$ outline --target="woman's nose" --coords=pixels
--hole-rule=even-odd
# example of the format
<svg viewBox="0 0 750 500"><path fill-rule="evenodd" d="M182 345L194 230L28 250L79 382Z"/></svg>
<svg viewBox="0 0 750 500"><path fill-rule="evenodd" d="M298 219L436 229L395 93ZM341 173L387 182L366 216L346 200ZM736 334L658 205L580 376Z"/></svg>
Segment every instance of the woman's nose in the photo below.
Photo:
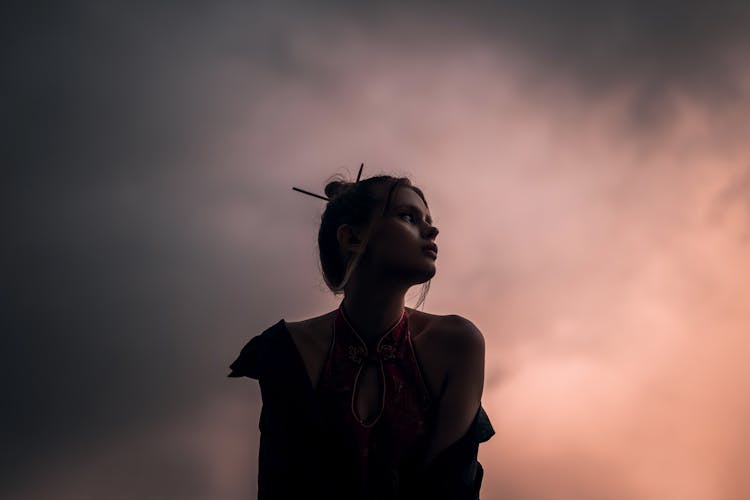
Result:
<svg viewBox="0 0 750 500"><path fill-rule="evenodd" d="M439 233L439 229L435 226L428 226L428 228L425 233L427 238L434 239L437 235Z"/></svg>

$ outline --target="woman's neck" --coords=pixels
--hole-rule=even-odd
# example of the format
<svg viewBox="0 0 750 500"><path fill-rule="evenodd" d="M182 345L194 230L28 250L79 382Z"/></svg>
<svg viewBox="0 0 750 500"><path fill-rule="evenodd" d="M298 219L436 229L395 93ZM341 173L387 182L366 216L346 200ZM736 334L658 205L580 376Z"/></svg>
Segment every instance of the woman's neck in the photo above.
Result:
<svg viewBox="0 0 750 500"><path fill-rule="evenodd" d="M400 293L383 294L347 293L342 302L343 310L352 326L369 346L374 346L379 339L400 320L404 311L404 294Z"/></svg>

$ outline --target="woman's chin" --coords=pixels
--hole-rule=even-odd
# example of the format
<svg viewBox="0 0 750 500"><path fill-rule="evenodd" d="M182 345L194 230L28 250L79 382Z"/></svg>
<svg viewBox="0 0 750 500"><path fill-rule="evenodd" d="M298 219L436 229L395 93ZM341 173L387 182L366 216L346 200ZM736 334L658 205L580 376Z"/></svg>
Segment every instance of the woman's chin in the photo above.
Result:
<svg viewBox="0 0 750 500"><path fill-rule="evenodd" d="M437 269L436 263L434 259L427 257L416 261L408 262L403 261L382 267L379 271L396 276L400 276L402 280L408 282L413 286L427 282L435 276Z"/></svg>
<svg viewBox="0 0 750 500"><path fill-rule="evenodd" d="M427 266L423 273L420 273L420 284L430 280L435 276L436 272L436 266L434 262Z"/></svg>

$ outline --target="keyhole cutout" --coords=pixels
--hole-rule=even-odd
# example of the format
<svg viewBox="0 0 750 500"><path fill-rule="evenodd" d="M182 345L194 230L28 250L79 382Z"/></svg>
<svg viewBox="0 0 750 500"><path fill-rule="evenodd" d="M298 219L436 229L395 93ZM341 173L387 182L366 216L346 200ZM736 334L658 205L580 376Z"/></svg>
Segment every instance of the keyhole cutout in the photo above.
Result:
<svg viewBox="0 0 750 500"><path fill-rule="evenodd" d="M367 360L365 360L363 365L354 390L355 406L357 412L356 416L361 423L366 425L371 424L378 418L382 410L383 394L383 376L380 363Z"/></svg>

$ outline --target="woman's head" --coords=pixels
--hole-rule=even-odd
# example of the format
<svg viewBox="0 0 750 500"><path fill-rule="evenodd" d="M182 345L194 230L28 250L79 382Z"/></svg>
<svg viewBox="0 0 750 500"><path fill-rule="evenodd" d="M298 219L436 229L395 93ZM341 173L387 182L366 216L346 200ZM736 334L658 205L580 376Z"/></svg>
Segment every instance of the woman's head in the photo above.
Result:
<svg viewBox="0 0 750 500"><path fill-rule="evenodd" d="M429 281L435 274L434 258L423 251L424 245L433 241L439 231L432 224L428 206L422 191L407 178L382 175L352 183L336 177L326 185L325 192L329 199L322 217L318 238L318 244L323 276L328 287L336 294L344 292L351 277L362 266L378 273L385 273L410 285L425 283L417 307L423 302L429 287Z"/></svg>

